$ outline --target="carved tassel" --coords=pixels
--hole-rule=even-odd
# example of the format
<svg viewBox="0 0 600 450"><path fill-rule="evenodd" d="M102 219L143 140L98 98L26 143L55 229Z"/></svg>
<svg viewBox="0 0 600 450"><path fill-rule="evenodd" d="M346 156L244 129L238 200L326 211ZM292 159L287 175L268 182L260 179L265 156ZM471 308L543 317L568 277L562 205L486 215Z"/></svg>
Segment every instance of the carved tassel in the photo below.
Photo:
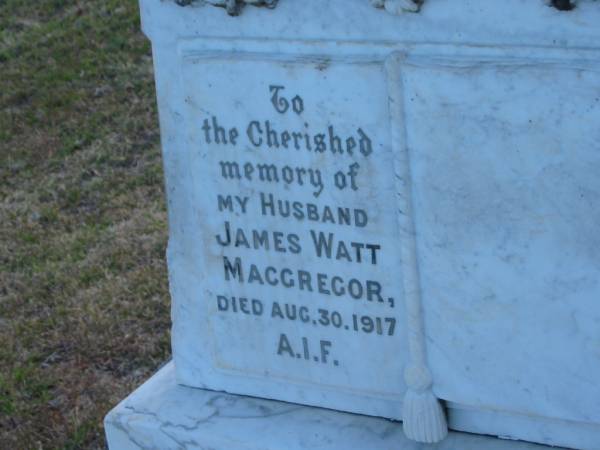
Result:
<svg viewBox="0 0 600 450"><path fill-rule="evenodd" d="M439 401L434 395L431 389L431 377L428 370L424 367L410 367L406 372L405 376L408 387L403 403L403 427L405 435L410 439L418 442L427 443L435 443L444 439L448 433L447 423L444 411Z"/></svg>
<svg viewBox="0 0 600 450"><path fill-rule="evenodd" d="M412 185L409 152L407 145L403 106L401 65L404 58L401 53L394 53L385 61L388 81L390 113L392 120L392 146L394 154L394 160L399 228L400 228L402 273L406 311L410 362L405 372L407 388L403 404L403 425L406 436L413 440L424 443L435 443L445 438L447 434L447 421L440 402L434 395L432 389L432 376L427 366L426 347L421 297L420 280L412 200Z"/></svg>

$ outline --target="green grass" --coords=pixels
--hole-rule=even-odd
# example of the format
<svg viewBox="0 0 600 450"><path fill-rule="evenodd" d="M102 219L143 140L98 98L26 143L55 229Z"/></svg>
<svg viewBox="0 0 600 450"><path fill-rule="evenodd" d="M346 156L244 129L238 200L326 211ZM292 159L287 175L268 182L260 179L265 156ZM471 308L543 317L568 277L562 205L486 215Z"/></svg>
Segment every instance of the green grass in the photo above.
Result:
<svg viewBox="0 0 600 450"><path fill-rule="evenodd" d="M166 217L150 47L140 31L136 0L0 0L0 449L105 449L102 420L107 411L153 372L169 355L169 310L164 253L166 242Z"/></svg>

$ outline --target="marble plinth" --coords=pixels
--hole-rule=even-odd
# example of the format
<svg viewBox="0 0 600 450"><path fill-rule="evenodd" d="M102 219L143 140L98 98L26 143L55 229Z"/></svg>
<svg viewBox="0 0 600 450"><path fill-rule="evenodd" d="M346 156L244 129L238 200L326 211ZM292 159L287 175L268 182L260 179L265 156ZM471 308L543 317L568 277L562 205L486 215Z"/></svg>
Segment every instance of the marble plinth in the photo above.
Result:
<svg viewBox="0 0 600 450"><path fill-rule="evenodd" d="M180 386L175 381L174 364L171 362L111 411L104 421L110 450L137 450L141 449L180 450L184 449L221 450L295 450L299 449L390 450L542 450L550 447L520 442L504 440L493 437L453 432L441 443L433 445L420 444L407 440L398 424L385 419L357 415L324 409Z"/></svg>

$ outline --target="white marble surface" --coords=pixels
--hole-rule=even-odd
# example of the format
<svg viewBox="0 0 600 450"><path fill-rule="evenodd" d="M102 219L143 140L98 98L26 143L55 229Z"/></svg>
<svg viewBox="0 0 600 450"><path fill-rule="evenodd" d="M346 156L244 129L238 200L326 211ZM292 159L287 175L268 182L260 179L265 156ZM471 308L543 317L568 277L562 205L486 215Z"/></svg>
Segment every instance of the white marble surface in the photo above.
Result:
<svg viewBox="0 0 600 450"><path fill-rule="evenodd" d="M173 351L180 383L397 419L402 418L402 399L406 389L401 372L409 358L408 343L414 336L403 302L419 290L424 316L426 361L432 372L434 394L448 403L448 419L453 429L503 435L551 444L597 450L600 439L600 283L600 242L596 228L600 220L600 99L600 2L582 1L574 12L561 13L539 2L480 0L459 3L429 0L420 14L394 17L374 9L364 0L333 0L319 3L284 1L274 10L247 8L240 18L230 18L221 9L199 5L183 9L170 2L141 1L144 29L153 41L169 210L170 236L168 255L173 309ZM366 211L370 222L364 227L270 217L260 212L260 193L317 205L345 206ZM277 131L302 131L315 146L314 136L332 126L343 140L361 130L371 138L374 152L336 155L306 148L303 135L286 149L267 146L266 119ZM378 261L323 258L315 254L311 231L334 233L336 239L379 245ZM318 293L317 273L380 282L383 302ZM398 210L415 223L417 281L407 289L406 280L406 228L393 219ZM248 236L266 230L271 248L241 239L238 246L222 245L225 221ZM242 258L247 279L252 263L261 268L263 282L243 282L224 270L224 258ZM257 178L260 163L293 170L292 182L267 183ZM285 86L279 96L302 98L302 112L280 111L271 102L272 86ZM297 283L288 288L265 281L267 268L289 268ZM357 163L356 190L335 188L334 174ZM276 318L273 303L306 308L307 321ZM353 315L395 320L394 333L353 323ZM219 162L240 161L241 178L235 183L223 177ZM248 298L262 313L232 312L231 298ZM318 324L321 309L340 312L341 326ZM312 288L299 289L298 269L311 272ZM411 195L398 181L409 168ZM322 183L306 179L307 170L321 171ZM414 211L404 212L403 197L413 199ZM219 295L229 298L228 310L219 309ZM233 202L219 211L218 194ZM296 169L302 169L305 182L299 184ZM216 135L238 144L215 142ZM216 134L213 118L223 131Z"/></svg>
<svg viewBox="0 0 600 450"><path fill-rule="evenodd" d="M317 405L401 419L401 401L405 388L402 375L407 353L404 305L395 198L394 163L391 148L386 74L382 63L324 62L291 63L275 61L232 60L191 55L185 58L182 69L186 96L184 112L190 152L187 157L193 180L187 187L194 219L185 226L196 231L196 241L186 252L196 254L197 264L179 270L197 273L197 283L176 282L181 273L171 276L175 292L173 347L181 382L190 385ZM275 92L283 103L290 102L287 112L272 103ZM293 112L293 97L302 101L302 113ZM177 264L182 255L170 253L170 264ZM176 294L188 292L183 303ZM339 209L348 215L341 219Z"/></svg>
<svg viewBox="0 0 600 450"><path fill-rule="evenodd" d="M298 450L302 449L343 450L542 450L550 447L462 433L451 433L443 443L433 445L417 444L406 439L397 423L387 420L280 402L183 387L176 384L173 366L171 362L122 402L104 420L110 450L242 450Z"/></svg>
<svg viewBox="0 0 600 450"><path fill-rule="evenodd" d="M463 64L443 67L425 64L405 67L404 88L409 97L406 107L408 145L414 149L412 161L419 249L429 353L438 395L445 399L482 407L493 404L497 409L600 424L600 256L600 177L600 102L599 98L600 74L597 68L585 69L566 63L557 67L540 63L523 66Z"/></svg>

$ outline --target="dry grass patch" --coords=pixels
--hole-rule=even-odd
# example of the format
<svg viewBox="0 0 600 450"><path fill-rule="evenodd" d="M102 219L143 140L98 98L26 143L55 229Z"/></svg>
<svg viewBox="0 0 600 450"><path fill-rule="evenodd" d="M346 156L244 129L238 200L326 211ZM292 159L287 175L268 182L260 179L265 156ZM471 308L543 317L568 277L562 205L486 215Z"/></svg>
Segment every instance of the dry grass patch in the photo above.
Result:
<svg viewBox="0 0 600 450"><path fill-rule="evenodd" d="M104 414L169 357L169 310L164 254L166 242L166 217L150 48L140 31L136 0L37 0L0 0L0 449L104 449L102 422Z"/></svg>

